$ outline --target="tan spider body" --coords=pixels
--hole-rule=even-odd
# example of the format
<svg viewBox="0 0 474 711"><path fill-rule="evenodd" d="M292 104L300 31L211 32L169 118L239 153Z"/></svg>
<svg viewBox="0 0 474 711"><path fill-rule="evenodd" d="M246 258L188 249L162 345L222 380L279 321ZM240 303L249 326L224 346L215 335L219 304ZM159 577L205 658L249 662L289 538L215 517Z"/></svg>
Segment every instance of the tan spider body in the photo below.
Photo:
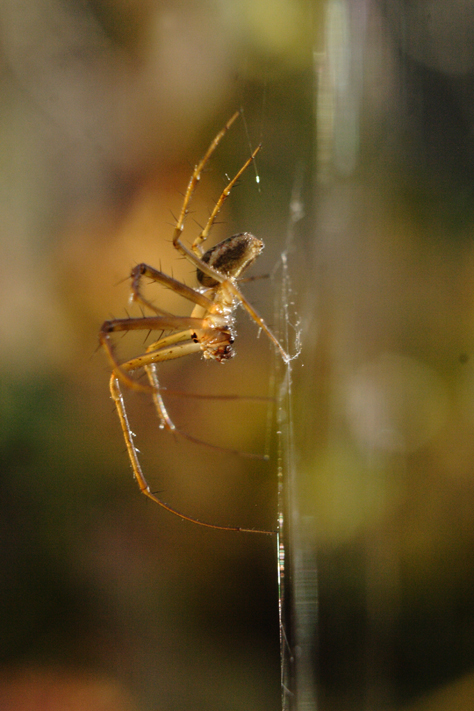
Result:
<svg viewBox="0 0 474 711"><path fill-rule="evenodd" d="M104 322L99 337L113 370L110 382L111 394L116 406L133 471L141 492L167 510L184 519L213 529L273 534L271 531L222 526L206 523L176 511L152 493L142 471L125 407L119 381L131 389L151 393L162 427L195 443L206 444L177 428L168 415L162 396L156 370L156 363L200 352L204 358L223 363L234 356L233 345L235 337L235 311L238 305L242 306L278 349L286 363L290 359L276 338L239 289L238 283L242 275L255 260L264 248L263 242L249 233L241 233L228 238L204 253L201 246L208 237L215 219L232 188L259 151L259 145L236 175L227 185L216 204L204 228L189 248L182 243L181 236L189 204L204 167L224 135L238 116L237 111L212 142L204 156L195 168L188 184L183 203L174 231L173 246L195 266L200 287L194 289L145 264L139 264L131 271L131 298L155 315L137 318L117 319ZM145 353L124 363L117 362L109 335L115 332L132 330L169 332L147 347ZM143 276L162 284L195 304L190 317L176 316L155 306L141 294L141 283ZM149 384L144 386L130 374L141 369L145 371ZM216 449L223 449L212 445L206 445Z"/></svg>
<svg viewBox="0 0 474 711"><path fill-rule="evenodd" d="M236 335L234 330L235 316L235 310L239 302L235 295L228 287L228 280L237 280L240 276L255 260L264 248L264 243L249 233L242 233L228 238L206 252L202 257L202 261L226 276L226 281L219 282L199 269L197 271L197 279L207 289L203 292L212 302L208 309L198 304L193 310L192 316L205 319L209 326L209 330L197 329L192 338L197 344L199 342L204 359L213 359L222 363L234 356L232 345Z"/></svg>

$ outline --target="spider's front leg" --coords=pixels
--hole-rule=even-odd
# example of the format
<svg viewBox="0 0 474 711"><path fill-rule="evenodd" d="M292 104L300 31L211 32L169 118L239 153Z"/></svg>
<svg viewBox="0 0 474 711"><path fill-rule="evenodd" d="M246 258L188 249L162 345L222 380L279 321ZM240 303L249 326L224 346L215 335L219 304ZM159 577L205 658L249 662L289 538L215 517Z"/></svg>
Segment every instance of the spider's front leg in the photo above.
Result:
<svg viewBox="0 0 474 711"><path fill-rule="evenodd" d="M208 237L217 216L235 184L247 168L253 161L262 146L259 145L254 151L234 177L227 184L216 203L204 228L194 241L190 249L184 245L180 238L184 227L184 218L187 212L187 205L192 195L186 194L183 208L175 228L173 238L173 245L199 269L202 269L202 260L201 262L202 250L201 245ZM203 269L204 273L218 281L223 281L223 275L216 270L205 265Z"/></svg>
<svg viewBox="0 0 474 711"><path fill-rule="evenodd" d="M261 150L261 145L258 145L244 164L233 178L228 183L224 189L214 207L204 228L194 241L191 248L194 253L200 258L202 255L202 250L201 245L209 236L211 230L217 216L221 210L225 201L230 194L232 189L250 164L253 162L257 154Z"/></svg>

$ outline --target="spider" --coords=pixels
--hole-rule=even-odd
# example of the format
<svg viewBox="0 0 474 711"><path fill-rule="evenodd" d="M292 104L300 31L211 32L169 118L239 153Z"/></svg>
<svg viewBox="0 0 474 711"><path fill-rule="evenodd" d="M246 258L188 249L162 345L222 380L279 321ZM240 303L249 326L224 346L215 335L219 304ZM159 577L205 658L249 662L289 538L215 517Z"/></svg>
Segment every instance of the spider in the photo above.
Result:
<svg viewBox="0 0 474 711"><path fill-rule="evenodd" d="M142 262L131 271L131 299L155 315L105 321L100 329L99 340L105 351L112 368L110 387L111 396L115 403L133 472L141 492L163 508L183 519L202 526L220 530L269 534L273 531L216 525L201 521L176 510L160 499L150 489L141 467L120 384L134 390L151 394L162 428L200 444L200 440L176 428L166 409L156 371L157 363L200 352L203 358L224 363L234 355L233 344L236 335L234 314L237 306L241 305L279 351L284 361L288 362L290 358L277 339L240 290L237 282L246 280L241 277L263 250L264 243L248 232L240 233L226 239L204 253L202 245L208 237L216 218L233 187L261 149L258 145L233 179L229 181L216 203L205 226L189 248L180 240L191 199L205 167L223 137L239 115L238 110L215 137L191 175L173 234L173 245L179 253L195 266L200 287L192 288ZM112 348L111 333L133 330L161 331L161 337L146 348L146 353L120 364ZM173 315L154 305L143 296L141 286L144 277L164 285L192 303L194 307L189 317ZM145 371L149 384L144 385L131 376L132 371Z"/></svg>

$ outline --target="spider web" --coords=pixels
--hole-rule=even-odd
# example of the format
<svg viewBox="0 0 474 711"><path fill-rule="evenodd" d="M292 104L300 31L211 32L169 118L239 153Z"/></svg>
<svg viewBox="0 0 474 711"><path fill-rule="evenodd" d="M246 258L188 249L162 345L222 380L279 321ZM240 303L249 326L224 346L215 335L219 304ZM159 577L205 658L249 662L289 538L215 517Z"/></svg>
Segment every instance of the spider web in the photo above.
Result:
<svg viewBox="0 0 474 711"><path fill-rule="evenodd" d="M312 661L315 633L317 605L317 583L316 568L309 537L304 530L312 524L300 515L298 500L298 479L293 410L292 371L292 361L301 354L301 332L300 323L294 308L293 294L289 271L288 260L294 247L296 225L305 216L301 199L302 174L295 179L289 207L286 244L272 275L273 279L278 278L280 286L275 303L275 323L279 324L279 336L284 349L292 354L291 360L285 365L278 358L275 363L276 377L277 466L278 494L278 520L277 553L279 604L282 710L310 711L316 708Z"/></svg>

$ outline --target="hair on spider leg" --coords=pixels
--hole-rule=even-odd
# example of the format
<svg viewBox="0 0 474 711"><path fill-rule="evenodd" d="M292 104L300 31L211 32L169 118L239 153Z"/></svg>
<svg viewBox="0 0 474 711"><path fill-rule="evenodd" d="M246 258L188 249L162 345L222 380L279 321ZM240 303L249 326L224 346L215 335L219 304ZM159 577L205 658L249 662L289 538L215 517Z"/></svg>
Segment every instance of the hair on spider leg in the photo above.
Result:
<svg viewBox="0 0 474 711"><path fill-rule="evenodd" d="M165 223L169 226L174 227L175 223L176 225L177 218L173 212L174 211L170 210L170 214L173 219L173 222L171 223ZM167 239L166 241L168 241Z"/></svg>
<svg viewBox="0 0 474 711"><path fill-rule="evenodd" d="M193 221L197 226L198 227L202 230L204 229L203 225L199 223L197 219L193 218Z"/></svg>
<svg viewBox="0 0 474 711"><path fill-rule="evenodd" d="M155 496L158 496L164 494L166 490L164 489L160 489L162 490L155 490L150 492Z"/></svg>
<svg viewBox="0 0 474 711"><path fill-rule="evenodd" d="M116 287L121 284L125 282L129 281L129 277L127 276L117 281L114 285Z"/></svg>
<svg viewBox="0 0 474 711"><path fill-rule="evenodd" d="M241 275L255 260L264 248L264 243L248 232L241 232L226 239L204 252L202 245L207 240L225 201L261 148L257 146L233 178L228 181L210 214L206 223L189 247L181 239L191 200L212 155L222 139L241 112L237 110L212 140L205 154L194 167L183 197L183 202L174 226L172 242L180 258L186 259L194 267L200 286L192 288L170 276L143 263L133 268L131 276L133 300L154 311L155 315L105 321L100 330L99 338L112 367L112 373L109 385L112 398L115 402L123 435L135 478L141 492L166 510L183 519L212 529L273 535L275 531L216 525L204 522L175 510L152 493L142 470L129 421L121 386L151 395L160 426L173 435L218 451L264 460L269 457L219 446L202 440L175 426L168 413L163 398L167 393L159 384L156 367L159 363L197 353L203 358L223 364L234 355L233 344L236 337L235 312L239 304L279 352L284 362L289 362L290 357L266 323L241 291L238 285L246 280ZM176 316L154 306L141 295L140 282L145 277L170 289L192 304L191 316ZM159 331L161 336L147 347L145 352L125 362L117 360L112 347L113 335L118 331L128 332L132 330ZM137 382L143 375L147 376L148 386Z"/></svg>
<svg viewBox="0 0 474 711"><path fill-rule="evenodd" d="M146 344L152 332L151 328L146 335L143 340L143 343ZM163 330L161 333L163 334Z"/></svg>
<svg viewBox="0 0 474 711"><path fill-rule="evenodd" d="M132 317L126 307L124 310L127 317L128 318L132 318Z"/></svg>

